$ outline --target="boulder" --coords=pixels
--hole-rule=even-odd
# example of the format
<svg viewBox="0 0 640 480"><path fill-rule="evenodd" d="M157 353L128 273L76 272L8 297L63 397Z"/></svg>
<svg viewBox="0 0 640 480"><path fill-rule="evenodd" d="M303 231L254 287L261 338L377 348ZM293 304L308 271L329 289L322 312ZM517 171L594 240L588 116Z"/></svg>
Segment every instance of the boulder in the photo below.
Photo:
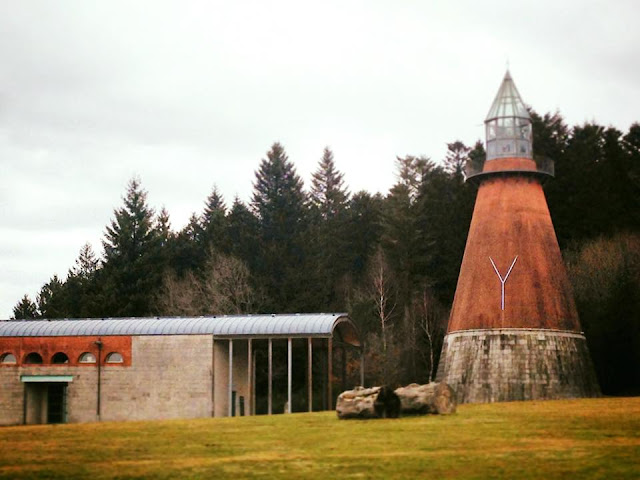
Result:
<svg viewBox="0 0 640 480"><path fill-rule="evenodd" d="M450 414L456 412L456 400L454 391L445 382L437 383L423 384L413 384L393 390L386 386L378 386L369 388L357 387L352 390L342 392L338 397L336 404L337 417L341 419L356 418L396 418L401 414Z"/></svg>
<svg viewBox="0 0 640 480"><path fill-rule="evenodd" d="M336 404L337 417L341 419L358 418L364 419L369 418L397 418L400 412L401 405L400 400L391 388L384 386L379 386L370 388L356 387L355 389L342 392L338 397Z"/></svg>
<svg viewBox="0 0 640 480"><path fill-rule="evenodd" d="M396 389L394 393L399 397L401 405L401 413L406 414L450 414L456 412L456 402L455 393L449 385L443 382L437 383L433 382L431 383L422 385L413 383L407 386Z"/></svg>

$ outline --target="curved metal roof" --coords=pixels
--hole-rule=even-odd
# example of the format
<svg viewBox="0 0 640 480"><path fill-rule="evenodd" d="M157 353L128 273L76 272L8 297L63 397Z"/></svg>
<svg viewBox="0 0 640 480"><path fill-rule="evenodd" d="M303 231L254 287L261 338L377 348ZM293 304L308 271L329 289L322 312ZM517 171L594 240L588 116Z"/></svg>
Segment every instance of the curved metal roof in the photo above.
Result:
<svg viewBox="0 0 640 480"><path fill-rule="evenodd" d="M343 313L333 314L294 314L272 315L251 315L196 317L109 318L105 319L50 320L20 321L0 321L0 337L41 337L64 336L103 336L126 335L177 335L210 334L217 337L229 338L242 337L331 337L337 325L344 322L353 325L347 314Z"/></svg>

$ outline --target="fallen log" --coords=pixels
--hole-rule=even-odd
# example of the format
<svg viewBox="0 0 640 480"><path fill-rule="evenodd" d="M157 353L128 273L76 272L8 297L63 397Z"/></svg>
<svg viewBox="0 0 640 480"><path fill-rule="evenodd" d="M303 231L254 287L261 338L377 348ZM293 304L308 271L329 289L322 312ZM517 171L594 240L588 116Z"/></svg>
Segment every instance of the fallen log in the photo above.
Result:
<svg viewBox="0 0 640 480"><path fill-rule="evenodd" d="M336 412L339 419L358 418L364 419L369 418L397 418L400 412L401 405L400 400L391 388L384 386L379 386L370 388L356 387L355 389L342 392L338 397L336 404Z"/></svg>
<svg viewBox="0 0 640 480"><path fill-rule="evenodd" d="M437 383L434 382L422 385L413 383L407 386L396 389L395 392L399 398L401 403L401 414L448 414L455 413L456 409L456 402L455 393L449 385L443 382Z"/></svg>
<svg viewBox="0 0 640 480"><path fill-rule="evenodd" d="M359 387L341 393L338 397L336 404L337 417L341 419L358 418L396 418L401 414L450 414L456 412L456 401L455 394L449 385L442 382L422 385L414 384L399 388L394 391L385 386L380 386L368 388Z"/></svg>

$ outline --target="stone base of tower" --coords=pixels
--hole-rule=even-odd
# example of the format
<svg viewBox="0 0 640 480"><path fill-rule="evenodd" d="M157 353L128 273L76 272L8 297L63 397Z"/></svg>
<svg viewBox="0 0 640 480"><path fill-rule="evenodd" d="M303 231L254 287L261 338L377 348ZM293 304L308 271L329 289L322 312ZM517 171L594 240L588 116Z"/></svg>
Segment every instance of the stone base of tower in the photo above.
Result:
<svg viewBox="0 0 640 480"><path fill-rule="evenodd" d="M539 329L482 329L451 332L445 336L441 358L436 380L447 382L456 392L458 403L481 403L506 401L591 397L601 396L584 335L574 332Z"/></svg>

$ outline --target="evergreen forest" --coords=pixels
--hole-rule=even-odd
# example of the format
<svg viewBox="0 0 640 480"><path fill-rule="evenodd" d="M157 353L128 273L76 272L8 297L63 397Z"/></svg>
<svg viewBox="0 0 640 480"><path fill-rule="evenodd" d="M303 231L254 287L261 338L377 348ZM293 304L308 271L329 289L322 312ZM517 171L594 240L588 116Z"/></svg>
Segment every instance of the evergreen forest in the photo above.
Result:
<svg viewBox="0 0 640 480"><path fill-rule="evenodd" d="M55 275L44 284L34 300L25 295L13 308L14 319L222 315L247 313L348 312L360 330L365 343L368 384L426 382L434 378L478 187L464 181L464 165L484 156L483 144L467 145L454 140L443 159L409 156L396 159L396 182L387 194L350 191L330 148L318 153L319 162L308 186L304 185L283 145L274 142L254 172L252 200L226 199L215 188L182 230L173 230L167 210L156 211L147 203L146 192L139 179L133 178L104 232L102 257L87 243L64 278ZM569 127L559 113L539 115L532 111L535 153L555 160L555 176L544 187L556 232L572 282L581 321L604 394L640 394L640 124L633 124L626 132L592 123ZM344 367L357 368L355 360Z"/></svg>

